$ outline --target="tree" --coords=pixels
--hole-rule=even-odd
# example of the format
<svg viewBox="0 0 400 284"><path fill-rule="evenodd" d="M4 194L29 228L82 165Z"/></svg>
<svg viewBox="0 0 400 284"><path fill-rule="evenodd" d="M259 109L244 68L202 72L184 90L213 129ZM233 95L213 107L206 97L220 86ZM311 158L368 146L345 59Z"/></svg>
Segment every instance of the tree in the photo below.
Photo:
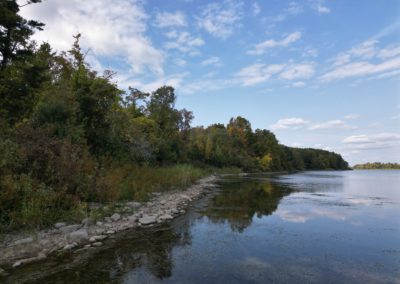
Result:
<svg viewBox="0 0 400 284"><path fill-rule="evenodd" d="M0 2L0 48L1 58L0 69L4 70L11 61L17 58L22 57L31 52L31 46L30 38L36 29L41 31L44 25L45 24L32 20L27 20L18 15L20 8L16 0L3 1ZM40 0L30 0L25 5L42 2Z"/></svg>

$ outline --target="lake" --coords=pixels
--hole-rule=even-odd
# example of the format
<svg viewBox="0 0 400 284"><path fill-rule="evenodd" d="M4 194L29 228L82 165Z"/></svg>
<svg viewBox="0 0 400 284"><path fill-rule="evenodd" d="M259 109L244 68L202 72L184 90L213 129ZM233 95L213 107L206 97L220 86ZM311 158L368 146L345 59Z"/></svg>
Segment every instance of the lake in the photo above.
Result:
<svg viewBox="0 0 400 284"><path fill-rule="evenodd" d="M134 234L127 232L108 242L105 247L90 252L50 258L44 262L30 265L19 270L7 279L10 283L188 283L400 283L400 171L396 170L327 171L305 172L293 174L233 176L222 178L221 188L192 204L187 213L168 224L146 230L142 229Z"/></svg>

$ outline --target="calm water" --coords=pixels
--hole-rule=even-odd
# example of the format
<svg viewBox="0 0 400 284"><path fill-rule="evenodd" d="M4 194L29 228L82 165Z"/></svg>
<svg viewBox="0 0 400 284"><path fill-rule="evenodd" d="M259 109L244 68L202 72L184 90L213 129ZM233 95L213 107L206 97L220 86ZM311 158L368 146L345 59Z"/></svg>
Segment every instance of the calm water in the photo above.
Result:
<svg viewBox="0 0 400 284"><path fill-rule="evenodd" d="M289 283L400 283L400 171L382 171L310 172L276 176L254 176L226 178L221 182L222 188L193 205L185 216L180 217L170 224L149 230L144 230L132 237L129 232L108 243L102 250L50 259L45 262L23 268L6 280L11 282L50 283Z"/></svg>

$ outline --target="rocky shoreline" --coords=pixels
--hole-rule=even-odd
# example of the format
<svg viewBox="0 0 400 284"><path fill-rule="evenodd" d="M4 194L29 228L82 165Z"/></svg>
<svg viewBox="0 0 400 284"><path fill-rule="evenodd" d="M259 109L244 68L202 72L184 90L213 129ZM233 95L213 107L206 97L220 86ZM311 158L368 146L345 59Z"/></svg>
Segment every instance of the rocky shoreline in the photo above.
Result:
<svg viewBox="0 0 400 284"><path fill-rule="evenodd" d="M124 207L125 211L120 213L114 213L97 222L89 218L85 218L80 224L55 223L54 228L33 233L29 236L14 236L0 243L0 276L6 276L9 271L30 263L45 259L50 255L56 253L63 253L80 250L91 249L102 246L110 236L122 231L131 230L134 235L135 228L144 227L150 227L170 221L186 212L186 208L193 200L197 199L209 191L219 186L214 183L219 179L215 174L201 179L183 191L177 191L161 193L153 193L153 198L149 201L145 203L131 202L125 202Z"/></svg>

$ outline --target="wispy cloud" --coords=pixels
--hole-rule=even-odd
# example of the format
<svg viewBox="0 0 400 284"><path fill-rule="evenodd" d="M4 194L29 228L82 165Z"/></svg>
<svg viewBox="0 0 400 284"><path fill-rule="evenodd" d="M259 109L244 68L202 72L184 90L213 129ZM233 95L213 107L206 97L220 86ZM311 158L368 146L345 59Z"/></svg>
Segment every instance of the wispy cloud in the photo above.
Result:
<svg viewBox="0 0 400 284"><path fill-rule="evenodd" d="M221 66L221 62L220 58L216 56L213 56L207 59L202 61L201 64L202 65L206 66L208 65L217 66Z"/></svg>
<svg viewBox="0 0 400 284"><path fill-rule="evenodd" d="M253 15L256 16L260 14L261 12L261 8L258 2L254 2L252 7L253 9Z"/></svg>
<svg viewBox="0 0 400 284"><path fill-rule="evenodd" d="M358 150L367 150L376 149L389 148L400 144L400 134L396 133L384 132L386 133L381 133L369 135L364 134L358 135L354 135L346 137L342 141L349 149Z"/></svg>
<svg viewBox="0 0 400 284"><path fill-rule="evenodd" d="M311 7L316 10L319 14L328 14L332 11L331 10L325 3L325 0L312 0L311 3Z"/></svg>
<svg viewBox="0 0 400 284"><path fill-rule="evenodd" d="M198 26L203 29L209 33L213 36L221 39L225 39L231 36L240 25L240 22L242 18L242 2L237 2L229 0L224 0L226 1L212 3L207 5L202 9L201 14L197 19Z"/></svg>
<svg viewBox="0 0 400 284"><path fill-rule="evenodd" d="M335 67L321 76L320 75L320 80L329 82L329 81L353 77L357 77L373 75L377 75L376 79L388 77L397 76L400 68L400 46L392 45L381 49L377 47L378 41L370 39L356 46L345 52L343 52L336 56L332 61Z"/></svg>
<svg viewBox="0 0 400 284"><path fill-rule="evenodd" d="M186 52L197 53L196 48L201 46L204 45L204 40L200 37L195 37L189 34L189 33L185 31L179 32L174 30L167 33L166 36L172 40L165 43L165 48L168 49L176 49L182 52Z"/></svg>
<svg viewBox="0 0 400 284"><path fill-rule="evenodd" d="M280 40L269 39L255 45L252 49L248 51L248 54L256 55L260 55L265 53L268 49L276 47L285 47L292 43L293 43L297 41L301 38L301 32L296 31L290 34Z"/></svg>
<svg viewBox="0 0 400 284"><path fill-rule="evenodd" d="M261 83L273 78L277 79L292 80L307 79L314 75L314 63L294 64L274 64L268 65L260 63L257 63L241 69L236 75L240 80L243 86L249 86Z"/></svg>
<svg viewBox="0 0 400 284"><path fill-rule="evenodd" d="M344 121L340 120L331 120L329 121L315 124L309 127L310 130L314 130L331 129L344 129L353 130L358 128L356 127L348 124Z"/></svg>
<svg viewBox="0 0 400 284"><path fill-rule="evenodd" d="M182 12L178 11L174 13L165 12L157 13L154 25L161 28L172 27L184 27L187 25L185 16Z"/></svg>
<svg viewBox="0 0 400 284"><path fill-rule="evenodd" d="M284 129L298 129L303 127L309 124L310 122L302 118L297 117L294 117L290 118L286 118L278 120L275 124L270 125L270 128L273 130Z"/></svg>

